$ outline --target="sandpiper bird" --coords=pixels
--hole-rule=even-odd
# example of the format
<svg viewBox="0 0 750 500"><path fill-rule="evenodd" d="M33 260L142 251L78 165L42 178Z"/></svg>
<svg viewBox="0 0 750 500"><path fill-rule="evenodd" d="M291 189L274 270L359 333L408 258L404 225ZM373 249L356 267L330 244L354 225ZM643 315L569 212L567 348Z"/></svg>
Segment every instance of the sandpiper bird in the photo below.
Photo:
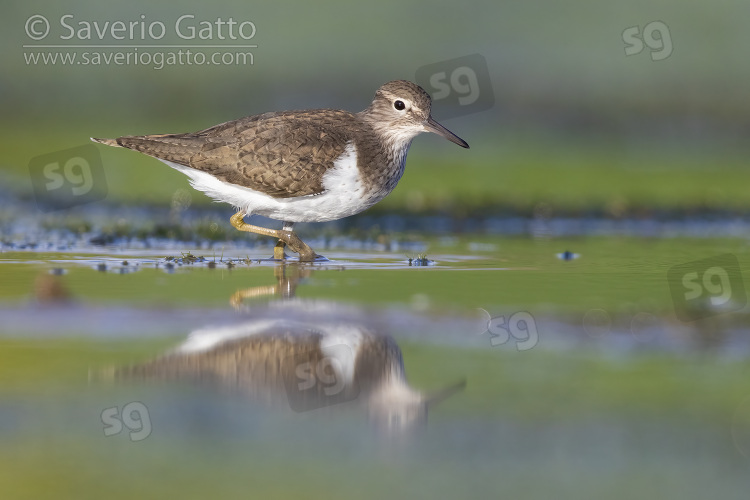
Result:
<svg viewBox="0 0 750 500"><path fill-rule="evenodd" d="M331 221L356 214L374 205L393 190L403 174L407 152L413 138L421 132L434 132L465 148L469 145L430 117L431 98L421 87L408 81L400 80L387 83L378 89L370 106L359 113L328 109L264 113L228 122L194 133L135 136L91 140L107 145L132 149L154 157L188 176L192 186L215 200L233 204L239 211L229 220L236 229L279 238L279 242L274 250L274 258L284 258L284 245L298 253L300 261L311 261L319 256L293 232L293 223ZM256 214L283 221L282 230L270 229L244 223L244 216Z"/></svg>

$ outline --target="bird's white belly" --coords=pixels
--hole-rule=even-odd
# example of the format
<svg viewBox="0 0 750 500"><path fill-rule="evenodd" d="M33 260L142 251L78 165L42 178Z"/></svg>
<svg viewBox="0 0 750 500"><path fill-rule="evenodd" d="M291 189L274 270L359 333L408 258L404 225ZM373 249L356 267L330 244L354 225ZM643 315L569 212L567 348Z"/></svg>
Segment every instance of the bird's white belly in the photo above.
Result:
<svg viewBox="0 0 750 500"><path fill-rule="evenodd" d="M368 191L361 178L357 162L357 153L354 144L350 142L340 157L334 162L334 166L323 177L324 193L291 198L275 198L252 189L224 182L207 173L168 161L162 160L166 164L187 175L191 180L192 187L205 193L214 200L229 203L249 214L256 214L279 220L293 222L319 222L335 220L356 214L372 206L389 193L382 191Z"/></svg>

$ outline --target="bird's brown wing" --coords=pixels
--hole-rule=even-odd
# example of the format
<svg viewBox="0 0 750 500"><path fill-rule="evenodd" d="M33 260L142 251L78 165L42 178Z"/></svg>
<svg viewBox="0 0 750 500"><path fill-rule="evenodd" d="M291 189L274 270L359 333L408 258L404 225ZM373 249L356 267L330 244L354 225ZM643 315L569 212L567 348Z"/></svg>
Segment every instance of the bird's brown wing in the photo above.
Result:
<svg viewBox="0 0 750 500"><path fill-rule="evenodd" d="M121 137L116 140L118 145L155 157L208 173L223 181L249 188L277 198L288 198L323 193L323 175L334 165L334 161L343 153L352 136L362 125L355 115L344 111L330 110L311 110L311 111L268 113L228 122L194 133Z"/></svg>

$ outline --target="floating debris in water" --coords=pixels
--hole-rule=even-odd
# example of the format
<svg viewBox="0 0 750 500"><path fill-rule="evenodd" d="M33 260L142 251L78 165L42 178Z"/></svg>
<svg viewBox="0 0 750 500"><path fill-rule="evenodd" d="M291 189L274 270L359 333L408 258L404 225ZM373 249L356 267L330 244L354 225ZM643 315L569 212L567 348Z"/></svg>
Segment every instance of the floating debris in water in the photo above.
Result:
<svg viewBox="0 0 750 500"><path fill-rule="evenodd" d="M249 256L245 256L247 257L243 259L240 259L240 263L241 262L247 265L251 265L252 264L252 260Z"/></svg>
<svg viewBox="0 0 750 500"><path fill-rule="evenodd" d="M92 268L99 272L105 273L124 274L130 274L140 270L140 262L132 262L125 260L124 261L114 262L100 262L92 265Z"/></svg>
<svg viewBox="0 0 750 500"><path fill-rule="evenodd" d="M577 254L566 250L564 252L556 254L559 259L566 261L574 260L580 257L580 254Z"/></svg>
<svg viewBox="0 0 750 500"><path fill-rule="evenodd" d="M202 257L197 257L190 252L184 253L183 251L181 261L185 264L191 264L200 261L205 259Z"/></svg>
<svg viewBox="0 0 750 500"><path fill-rule="evenodd" d="M216 267L216 261L210 261L209 263L208 261L207 267L210 269L215 269Z"/></svg>
<svg viewBox="0 0 750 500"><path fill-rule="evenodd" d="M436 261L433 261L427 258L426 254L420 254L413 258L411 257L408 258L408 265L413 267L430 266L434 265Z"/></svg>
<svg viewBox="0 0 750 500"><path fill-rule="evenodd" d="M208 262L208 259L202 256L196 256L190 252L182 252L181 257L169 256L164 258L165 262L169 263L173 263L178 265L189 264L201 263Z"/></svg>

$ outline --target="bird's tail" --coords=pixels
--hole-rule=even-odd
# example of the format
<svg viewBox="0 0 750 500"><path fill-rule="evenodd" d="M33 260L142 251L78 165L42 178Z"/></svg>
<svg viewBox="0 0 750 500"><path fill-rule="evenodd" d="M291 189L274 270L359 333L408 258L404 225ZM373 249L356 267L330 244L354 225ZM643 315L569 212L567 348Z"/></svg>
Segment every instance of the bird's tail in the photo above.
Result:
<svg viewBox="0 0 750 500"><path fill-rule="evenodd" d="M94 142L100 143L106 145L116 147L122 147L117 141L116 139L100 138L93 138L89 138Z"/></svg>
<svg viewBox="0 0 750 500"><path fill-rule="evenodd" d="M121 147L137 151L156 158L189 166L195 155L201 153L202 148L207 142L206 138L192 136L188 134L159 134L157 135L135 136L125 136L114 139L102 139L92 138L93 141L110 146ZM210 149L209 156L222 152L221 148L214 147Z"/></svg>

